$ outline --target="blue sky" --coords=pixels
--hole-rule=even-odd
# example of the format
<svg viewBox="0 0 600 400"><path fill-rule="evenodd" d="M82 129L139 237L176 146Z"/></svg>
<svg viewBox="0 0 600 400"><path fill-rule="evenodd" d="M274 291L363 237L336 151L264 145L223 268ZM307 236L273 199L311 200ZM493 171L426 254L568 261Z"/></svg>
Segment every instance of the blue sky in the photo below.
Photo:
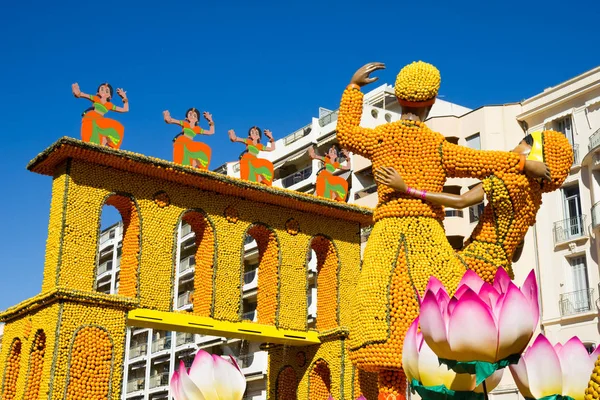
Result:
<svg viewBox="0 0 600 400"><path fill-rule="evenodd" d="M77 81L84 92L93 94L98 84L106 81L127 91L132 112L113 116L125 125L124 149L171 160L176 127L164 124L161 112L168 108L174 118L181 118L189 106L213 112L217 133L205 141L214 148L211 168L236 158L243 149L227 141L228 128L243 132L255 124L272 130L279 138L304 125L317 115L318 107L337 108L341 92L356 69L370 61L386 62L388 69L380 73L380 82L393 83L397 71L408 62L421 59L435 64L442 72L441 94L445 99L468 107L519 101L600 64L597 42L600 7L597 1L580 1L568 4L556 1L450 2L402 2L326 1L230 2L203 1L37 2L26 0L4 4L0 19L0 85L2 89L0 131L4 138L0 160L4 178L0 207L0 310L38 293L41 286L50 199L51 179L25 171L27 162L61 136L79 137L81 112L90 104L71 95L70 84Z"/></svg>

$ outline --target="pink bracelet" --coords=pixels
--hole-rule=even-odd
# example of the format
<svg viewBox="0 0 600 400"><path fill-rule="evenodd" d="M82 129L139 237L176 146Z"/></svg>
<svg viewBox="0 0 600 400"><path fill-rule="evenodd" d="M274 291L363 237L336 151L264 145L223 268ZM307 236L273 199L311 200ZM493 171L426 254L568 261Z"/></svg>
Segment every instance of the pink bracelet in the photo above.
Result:
<svg viewBox="0 0 600 400"><path fill-rule="evenodd" d="M410 196L412 196L414 191L414 189L408 186L407 185L406 193Z"/></svg>
<svg viewBox="0 0 600 400"><path fill-rule="evenodd" d="M426 193L428 193L424 190L421 190L421 199L424 200L426 199Z"/></svg>

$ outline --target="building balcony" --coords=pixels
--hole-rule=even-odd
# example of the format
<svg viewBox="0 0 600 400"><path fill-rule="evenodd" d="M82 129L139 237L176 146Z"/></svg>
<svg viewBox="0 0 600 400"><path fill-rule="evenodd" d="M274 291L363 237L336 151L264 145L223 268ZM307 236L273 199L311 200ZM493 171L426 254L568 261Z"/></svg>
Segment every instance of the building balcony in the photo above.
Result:
<svg viewBox="0 0 600 400"><path fill-rule="evenodd" d="M309 292L307 299L308 309L308 317L311 318L316 318L317 316L317 288L311 288L310 287Z"/></svg>
<svg viewBox="0 0 600 400"><path fill-rule="evenodd" d="M301 183L308 180L312 177L313 169L312 162L310 165L281 179L280 183L282 187L292 190L296 190L297 188L302 186Z"/></svg>
<svg viewBox="0 0 600 400"><path fill-rule="evenodd" d="M147 344L138 344L131 347L130 346L129 355L129 360L132 360L139 357L145 356L147 353Z"/></svg>
<svg viewBox="0 0 600 400"><path fill-rule="evenodd" d="M136 378L128 380L127 385L126 392L129 393L140 391L143 391L145 387L145 378Z"/></svg>
<svg viewBox="0 0 600 400"><path fill-rule="evenodd" d="M586 215L581 215L571 218L570 218L555 222L553 228L554 246L565 243L582 238L587 236L585 229L585 223Z"/></svg>
<svg viewBox="0 0 600 400"><path fill-rule="evenodd" d="M161 372L163 373L154 374L150 376L149 383L149 389L153 389L161 387L164 387L169 385L169 373L167 372Z"/></svg>
<svg viewBox="0 0 600 400"><path fill-rule="evenodd" d="M352 168L355 173L359 172L372 167L371 161L368 159L357 154L353 154L352 159Z"/></svg>
<svg viewBox="0 0 600 400"><path fill-rule="evenodd" d="M258 270L257 268L244 272L244 280L243 291L247 291L258 288L257 287L258 279Z"/></svg>
<svg viewBox="0 0 600 400"><path fill-rule="evenodd" d="M244 395L242 399L243 400L266 400L266 392L267 391L264 390L260 391L247 391Z"/></svg>
<svg viewBox="0 0 600 400"><path fill-rule="evenodd" d="M600 202L598 202L593 205L591 210L592 218L592 228L594 229L600 225Z"/></svg>
<svg viewBox="0 0 600 400"><path fill-rule="evenodd" d="M158 353L166 350L170 350L171 346L171 338L172 337L168 336L153 341L152 344L152 354Z"/></svg>
<svg viewBox="0 0 600 400"><path fill-rule="evenodd" d="M248 311L243 313L241 319L243 321L247 321L256 322L256 310L252 310L254 311Z"/></svg>
<svg viewBox="0 0 600 400"><path fill-rule="evenodd" d="M323 128L332 123L333 123L337 122L338 116L338 112L339 111L335 110L323 116L318 120L319 126Z"/></svg>
<svg viewBox="0 0 600 400"><path fill-rule="evenodd" d="M600 129L597 129L589 138L588 151L590 152L600 146Z"/></svg>
<svg viewBox="0 0 600 400"><path fill-rule="evenodd" d="M579 151L579 146L580 145L576 144L572 146L573 150L573 162L572 167L574 167L580 165L581 161Z"/></svg>
<svg viewBox="0 0 600 400"><path fill-rule="evenodd" d="M463 210L448 208L446 208L445 211L445 215L446 217L450 217L463 218L464 215Z"/></svg>
<svg viewBox="0 0 600 400"><path fill-rule="evenodd" d="M184 223L181 228L180 241L184 241L189 239L193 234L193 232L190 224Z"/></svg>
<svg viewBox="0 0 600 400"><path fill-rule="evenodd" d="M595 303L594 298L594 289L592 288L560 294L560 310L561 316L567 316L591 311Z"/></svg>
<svg viewBox="0 0 600 400"><path fill-rule="evenodd" d="M182 309L192 305L193 295L193 290L191 291L187 291L178 295L177 301L177 305L178 309Z"/></svg>
<svg viewBox="0 0 600 400"><path fill-rule="evenodd" d="M177 332L176 335L176 345L177 347L182 346L188 344L194 344L194 334L185 332Z"/></svg>
<svg viewBox="0 0 600 400"><path fill-rule="evenodd" d="M253 353L241 355L238 359L242 373L247 376L250 375L255 375L259 374L266 375L267 369L267 351L259 351Z"/></svg>
<svg viewBox="0 0 600 400"><path fill-rule="evenodd" d="M312 130L311 124L306 125L306 126L299 129L293 133L288 135L283 138L284 146L288 146L295 142L296 142L310 134Z"/></svg>
<svg viewBox="0 0 600 400"><path fill-rule="evenodd" d="M196 264L195 263L195 257L196 256L192 255L180 261L179 266L179 272L180 276L185 275L192 272L193 271Z"/></svg>

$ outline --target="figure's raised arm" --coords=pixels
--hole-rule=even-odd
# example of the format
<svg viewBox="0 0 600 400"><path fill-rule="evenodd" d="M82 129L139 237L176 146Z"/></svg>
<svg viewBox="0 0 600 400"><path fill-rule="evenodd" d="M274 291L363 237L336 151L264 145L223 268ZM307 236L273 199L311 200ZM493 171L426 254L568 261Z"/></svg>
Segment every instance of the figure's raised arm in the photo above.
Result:
<svg viewBox="0 0 600 400"><path fill-rule="evenodd" d="M182 122L173 118L170 116L170 112L168 110L164 110L166 111L163 111L163 116L164 120L167 124L171 124L182 125Z"/></svg>
<svg viewBox="0 0 600 400"><path fill-rule="evenodd" d="M117 88L117 93L121 98L124 104L123 107L116 106L114 107L114 111L122 113L128 112L129 110L129 103L127 98L126 93L122 88Z"/></svg>
<svg viewBox="0 0 600 400"><path fill-rule="evenodd" d="M324 157L317 155L315 151L313 146L312 146L308 148L308 154L311 159L316 159L322 161L324 161Z"/></svg>
<svg viewBox="0 0 600 400"><path fill-rule="evenodd" d="M236 135L234 130L229 130L228 133L230 141L235 142L242 143L246 144L246 140L238 138Z"/></svg>
<svg viewBox="0 0 600 400"><path fill-rule="evenodd" d="M203 114L204 118L208 121L209 127L209 129L204 131L203 132L204 135L212 135L215 133L215 129L214 122L212 118L212 114L208 113L210 112L205 111Z"/></svg>
<svg viewBox="0 0 600 400"><path fill-rule="evenodd" d="M72 92L75 97L80 98L84 98L90 100L92 100L92 96L88 94L83 93L80 89L78 83L73 83L72 86Z"/></svg>
<svg viewBox="0 0 600 400"><path fill-rule="evenodd" d="M343 93L339 110L338 120L336 129L338 140L341 146L366 157L370 156L377 141L374 130L359 126L363 110L363 94L359 89L368 84L376 81L378 77L369 77L372 72L385 68L384 63L370 63L357 70L351 80L351 82Z"/></svg>
<svg viewBox="0 0 600 400"><path fill-rule="evenodd" d="M264 130L265 135L269 140L269 145L264 148L263 150L266 151L274 151L275 149L275 140L271 131L267 129Z"/></svg>
<svg viewBox="0 0 600 400"><path fill-rule="evenodd" d="M346 149L342 149L341 152L344 157L346 161L346 164L344 165L340 165L340 169L345 170L350 170L351 168L351 159L349 154L347 150Z"/></svg>

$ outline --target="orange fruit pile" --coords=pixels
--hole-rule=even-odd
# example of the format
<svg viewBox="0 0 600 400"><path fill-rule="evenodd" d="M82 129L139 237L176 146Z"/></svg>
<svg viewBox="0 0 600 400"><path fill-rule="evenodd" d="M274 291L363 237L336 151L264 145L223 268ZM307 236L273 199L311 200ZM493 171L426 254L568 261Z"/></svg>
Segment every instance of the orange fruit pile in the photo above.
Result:
<svg viewBox="0 0 600 400"><path fill-rule="evenodd" d="M298 381L296 373L291 366L285 366L279 373L277 380L277 400L297 400L297 395L296 393L298 385Z"/></svg>
<svg viewBox="0 0 600 400"><path fill-rule="evenodd" d="M46 348L46 336L43 330L39 330L36 334L33 341L31 351L29 358L29 373L27 377L27 381L24 399L37 399L39 395L40 386L42 379L45 352Z"/></svg>
<svg viewBox="0 0 600 400"><path fill-rule="evenodd" d="M323 236L315 236L311 242L311 248L315 251L317 259L317 285L318 291L317 314L316 326L319 331L327 330L339 326L338 317L338 279L337 281L339 261L336 250L332 242Z"/></svg>
<svg viewBox="0 0 600 400"><path fill-rule="evenodd" d="M258 278L257 301L257 323L274 325L278 305L279 271L279 244L274 232L270 229L263 225L255 224L246 232L255 239L257 244L259 255Z"/></svg>
<svg viewBox="0 0 600 400"><path fill-rule="evenodd" d="M16 398L17 387L17 383L19 375L21 356L21 350L22 344L20 340L16 339L12 344L6 364L1 398L5 400L12 400Z"/></svg>
<svg viewBox="0 0 600 400"><path fill-rule="evenodd" d="M309 389L308 398L311 400L328 400L331 393L331 372L327 363L322 360L317 360L314 365L309 374Z"/></svg>

